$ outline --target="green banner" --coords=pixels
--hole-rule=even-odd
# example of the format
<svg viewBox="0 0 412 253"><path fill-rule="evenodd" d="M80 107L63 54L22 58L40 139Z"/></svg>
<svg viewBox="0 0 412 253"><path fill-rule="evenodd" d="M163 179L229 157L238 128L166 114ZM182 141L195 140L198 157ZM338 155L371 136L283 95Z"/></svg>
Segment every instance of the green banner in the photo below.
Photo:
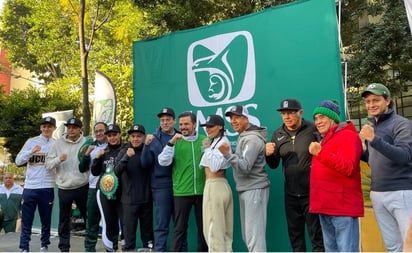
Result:
<svg viewBox="0 0 412 253"><path fill-rule="evenodd" d="M172 33L152 40L134 42L133 46L134 66L134 121L145 125L149 133L158 126L157 113L163 106L173 107L178 115L182 111L191 110L197 114L198 122L204 122L209 114L223 115L233 104L240 104L247 107L251 116L249 121L256 125L268 127L268 137L281 123L281 119L276 111L281 100L290 96L301 101L305 112L304 117L310 119L312 112L319 102L325 99L333 99L339 101L343 112L343 94L335 0L307 0L279 6L253 14L199 28ZM268 251L290 251L283 200L283 178L280 170L268 170L272 181L268 208L267 237ZM235 205L235 220L234 251L246 251L240 232L239 209ZM236 141L237 136L227 120L228 134L232 141ZM189 250L195 250L196 240L189 236ZM195 226L192 222L189 235L195 234ZM204 129L199 127L199 132L205 133ZM237 195L233 196L237 205Z"/></svg>

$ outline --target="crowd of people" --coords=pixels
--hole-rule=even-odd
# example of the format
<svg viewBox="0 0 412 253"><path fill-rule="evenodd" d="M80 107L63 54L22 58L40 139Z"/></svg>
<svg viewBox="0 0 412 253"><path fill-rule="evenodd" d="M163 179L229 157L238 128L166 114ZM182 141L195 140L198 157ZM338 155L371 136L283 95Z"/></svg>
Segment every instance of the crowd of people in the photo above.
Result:
<svg viewBox="0 0 412 253"><path fill-rule="evenodd" d="M249 252L267 252L266 234L267 210L271 182L265 166L275 169L281 166L284 182L284 203L289 240L293 251L355 252L360 250L359 220L364 214L364 202L362 193L360 160L368 162L371 168L371 199L377 220L387 251L400 251L411 246L412 228L408 228L412 213L412 122L394 112L389 90L382 84L374 83L367 86L362 94L370 123L363 126L359 132L351 121L343 121L338 102L331 100L321 101L311 114L313 121L303 118L304 111L301 102L295 98L287 98L281 101L278 110L283 123L273 131L271 139L267 140L267 128L251 125L247 108L241 105L232 106L224 115L229 118L231 128L239 134L233 149L225 133L225 119L219 115L210 115L199 127L205 127L207 136L198 132L196 115L188 110L177 116L179 129L175 129L176 117L174 110L167 106L158 112L159 126L152 134L147 134L144 125L134 123L127 132L130 141L122 143L120 126L98 122L93 127L94 141L82 135L82 121L76 118L67 119L67 131L58 141L51 138L56 126L55 118L47 117L40 120L40 135L27 140L16 159L16 165L27 165L24 189L14 186L11 173L5 174L5 183L0 188L0 202L4 215L2 226L6 232L13 231L18 212L21 208L22 227L19 249L28 251L35 209L39 209L41 225L41 249L46 252L50 241L51 212L54 199L54 184L58 186L59 220L59 249L63 252L70 251L70 215L72 203L76 203L86 224L85 251L95 252L100 222L102 226L102 240L106 251L134 251L136 247L136 231L139 226L142 247L158 251L187 251L189 218L193 207L197 232L197 251L233 252L233 194L227 179L228 169L232 171L239 203L239 212L242 238ZM311 249L306 248L305 232L309 235ZM171 234L170 248L167 240ZM174 229L169 231L171 221Z"/></svg>

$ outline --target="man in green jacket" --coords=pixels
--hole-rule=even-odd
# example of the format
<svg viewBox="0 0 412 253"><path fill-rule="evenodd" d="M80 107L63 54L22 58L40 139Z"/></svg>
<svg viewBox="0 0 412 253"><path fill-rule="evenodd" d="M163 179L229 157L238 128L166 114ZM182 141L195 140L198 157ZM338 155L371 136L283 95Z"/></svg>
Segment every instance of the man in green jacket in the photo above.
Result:
<svg viewBox="0 0 412 253"><path fill-rule="evenodd" d="M173 189L175 216L175 220L170 251L178 252L185 251L185 240L187 231L189 216L192 206L194 206L196 219L198 239L197 251L202 252L209 251L203 235L202 215L203 191L205 183L205 174L204 169L199 166L202 154L202 141L207 137L204 135L199 135L196 131L196 115L191 112L184 112L179 115L179 125L181 133L176 133L164 148L162 152L158 155L159 164L163 166L167 166L173 163L172 171Z"/></svg>
<svg viewBox="0 0 412 253"><path fill-rule="evenodd" d="M18 217L20 212L22 196L23 188L14 182L14 176L12 172L7 172L4 176L4 184L0 185L0 208L2 209L4 217L3 223L0 226L0 231L4 228L5 233L14 232L16 231L16 225Z"/></svg>

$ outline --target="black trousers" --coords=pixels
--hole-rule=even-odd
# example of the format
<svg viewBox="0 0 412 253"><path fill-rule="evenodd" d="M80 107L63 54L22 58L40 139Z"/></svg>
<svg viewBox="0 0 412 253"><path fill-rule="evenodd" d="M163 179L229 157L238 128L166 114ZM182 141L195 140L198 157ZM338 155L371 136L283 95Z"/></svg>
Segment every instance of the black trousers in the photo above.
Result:
<svg viewBox="0 0 412 253"><path fill-rule="evenodd" d="M122 207L119 198L115 199L109 199L98 189L97 197L97 201L99 208L101 212L102 226L102 239L104 246L107 251L117 251L118 249L119 234L120 226L123 231L122 212Z"/></svg>
<svg viewBox="0 0 412 253"><path fill-rule="evenodd" d="M70 239L71 223L72 203L75 202L84 220L85 225L86 224L87 216L87 202L88 190L89 186L87 184L79 188L67 190L58 188L59 206L59 223L58 227L59 243L58 248L63 252L68 252L70 248Z"/></svg>
<svg viewBox="0 0 412 253"><path fill-rule="evenodd" d="M307 251L306 249L305 232L305 225L307 226L308 232L312 245L312 252L323 252L324 250L323 239L321 227L318 215L309 213L309 196L293 196L285 193L285 208L288 227L288 233L292 248L294 252L303 252Z"/></svg>
<svg viewBox="0 0 412 253"><path fill-rule="evenodd" d="M123 224L125 244L124 250L135 250L136 246L136 232L139 221L140 223L140 230L141 240L144 248L149 248L149 244L150 240L153 248L154 233L153 235L153 204L151 200L150 202L141 204L122 204L123 212L123 218L124 224Z"/></svg>
<svg viewBox="0 0 412 253"><path fill-rule="evenodd" d="M208 252L208 247L203 234L203 226L202 211L203 195L194 195L192 196L185 196L179 197L175 196L174 200L175 220L173 232L170 251L175 252L181 252L185 250L185 244L187 236L187 231L190 212L194 205L194 210L197 227L197 252Z"/></svg>

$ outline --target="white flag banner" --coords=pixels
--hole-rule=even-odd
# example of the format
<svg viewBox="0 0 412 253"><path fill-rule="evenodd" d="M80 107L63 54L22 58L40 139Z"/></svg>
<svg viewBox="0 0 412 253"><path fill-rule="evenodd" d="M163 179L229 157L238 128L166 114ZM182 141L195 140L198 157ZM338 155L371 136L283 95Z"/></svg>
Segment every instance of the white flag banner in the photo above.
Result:
<svg viewBox="0 0 412 253"><path fill-rule="evenodd" d="M411 32L412 34L412 0L404 0L404 2L405 6L408 19Z"/></svg>
<svg viewBox="0 0 412 253"><path fill-rule="evenodd" d="M53 138L57 139L61 137L65 131L65 127L64 125L67 121L69 119L73 117L73 110L67 110L65 111L60 111L43 113L42 116L43 118L48 116L52 117L56 119L56 128L54 132L53 133Z"/></svg>
<svg viewBox="0 0 412 253"><path fill-rule="evenodd" d="M96 70L95 81L95 88L93 116L93 125L98 122L103 122L107 124L111 124L115 123L116 107L116 97L114 88L111 81L107 76L100 72Z"/></svg>

